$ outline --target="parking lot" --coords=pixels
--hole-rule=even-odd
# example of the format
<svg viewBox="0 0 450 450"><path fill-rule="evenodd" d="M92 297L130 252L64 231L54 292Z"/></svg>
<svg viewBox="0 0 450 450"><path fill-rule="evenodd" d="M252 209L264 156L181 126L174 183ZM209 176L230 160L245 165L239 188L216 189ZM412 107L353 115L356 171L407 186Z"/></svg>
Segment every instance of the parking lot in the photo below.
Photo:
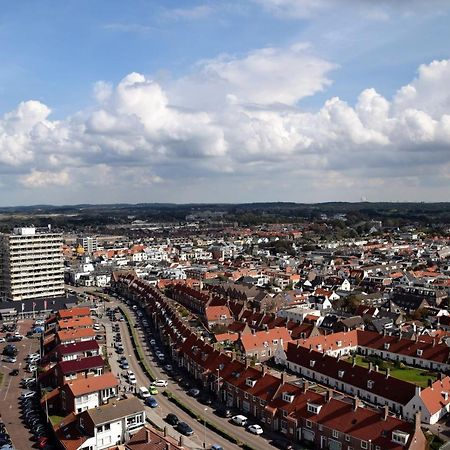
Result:
<svg viewBox="0 0 450 450"><path fill-rule="evenodd" d="M33 434L25 426L22 420L19 398L23 390L20 384L21 379L25 377L30 377L31 375L25 371L25 358L29 353L39 352L39 338L24 338L20 341L12 342L9 343L5 342L0 343L0 354L8 344L14 344L18 351L15 363L4 362L3 354L0 369L0 371L3 375L3 380L0 388L1 418L9 434L13 444L17 449L26 450L36 448L36 442L33 438ZM28 319L26 320L19 320L17 324L17 330L21 335L25 335L32 328L33 320ZM14 369L18 369L18 375L9 375ZM0 337L5 337L5 333L0 333Z"/></svg>

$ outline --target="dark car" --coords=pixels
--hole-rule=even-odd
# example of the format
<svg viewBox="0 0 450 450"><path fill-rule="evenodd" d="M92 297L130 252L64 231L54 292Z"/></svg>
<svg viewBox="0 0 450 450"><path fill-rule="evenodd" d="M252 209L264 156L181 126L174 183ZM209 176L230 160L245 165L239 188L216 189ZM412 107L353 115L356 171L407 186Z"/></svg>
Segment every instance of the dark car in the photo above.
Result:
<svg viewBox="0 0 450 450"><path fill-rule="evenodd" d="M282 439L276 438L271 441L270 444L279 449L284 450L291 450L293 449L293 445L289 441Z"/></svg>
<svg viewBox="0 0 450 450"><path fill-rule="evenodd" d="M9 375L14 376L15 376L19 375L19 369L13 369L9 374Z"/></svg>
<svg viewBox="0 0 450 450"><path fill-rule="evenodd" d="M200 393L200 390L196 388L192 388L187 392L188 394L189 395L193 397L198 397Z"/></svg>
<svg viewBox="0 0 450 450"><path fill-rule="evenodd" d="M18 350L16 346L12 344L7 344L3 350L3 355L8 356L16 356L18 352Z"/></svg>
<svg viewBox="0 0 450 450"><path fill-rule="evenodd" d="M179 421L178 417L174 414L170 413L166 416L166 422L174 426L178 425Z"/></svg>
<svg viewBox="0 0 450 450"><path fill-rule="evenodd" d="M179 422L177 426L176 427L177 431L186 436L190 436L194 433L191 427L185 422Z"/></svg>
<svg viewBox="0 0 450 450"><path fill-rule="evenodd" d="M206 394L203 394L199 396L198 400L203 404L208 406L212 404L212 398Z"/></svg>
<svg viewBox="0 0 450 450"><path fill-rule="evenodd" d="M216 414L224 418L228 418L232 416L232 411L229 409L225 407L221 407L216 410Z"/></svg>

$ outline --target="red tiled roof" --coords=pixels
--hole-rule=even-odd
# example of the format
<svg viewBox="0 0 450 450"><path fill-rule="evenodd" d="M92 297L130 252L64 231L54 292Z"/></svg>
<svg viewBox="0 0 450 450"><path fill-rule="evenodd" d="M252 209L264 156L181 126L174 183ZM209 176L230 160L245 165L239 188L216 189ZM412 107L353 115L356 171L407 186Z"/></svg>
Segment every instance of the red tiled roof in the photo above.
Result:
<svg viewBox="0 0 450 450"><path fill-rule="evenodd" d="M241 335L240 340L246 353L254 350L259 349L264 347L266 342L270 345L275 345L272 340L278 340L278 343L284 346L291 341L291 338L288 329L284 328L275 328L270 330L264 331L259 331L255 333L250 333Z"/></svg>

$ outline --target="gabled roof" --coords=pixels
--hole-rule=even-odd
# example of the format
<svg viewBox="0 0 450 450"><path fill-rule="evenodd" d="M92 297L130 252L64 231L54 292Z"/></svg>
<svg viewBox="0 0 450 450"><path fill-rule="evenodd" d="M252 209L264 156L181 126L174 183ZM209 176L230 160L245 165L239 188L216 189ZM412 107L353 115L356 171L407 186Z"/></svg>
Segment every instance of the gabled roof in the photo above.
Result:
<svg viewBox="0 0 450 450"><path fill-rule="evenodd" d="M272 346L274 340L277 340L279 345L285 345L292 340L291 339L288 329L284 328L274 328L274 329L241 335L240 340L245 352L250 352L254 350L264 348L266 343Z"/></svg>
<svg viewBox="0 0 450 450"><path fill-rule="evenodd" d="M80 328L73 330L61 331L57 332L57 336L60 342L64 342L69 341L73 339L90 338L94 338L96 333L95 332L92 328Z"/></svg>
<svg viewBox="0 0 450 450"><path fill-rule="evenodd" d="M302 367L313 370L316 373L322 374L351 385L402 405L406 405L414 396L416 392L416 387L414 384L391 377L388 377L383 373L367 369L333 357L290 343L286 351L287 360ZM372 387L368 388L368 381L373 381Z"/></svg>
<svg viewBox="0 0 450 450"><path fill-rule="evenodd" d="M447 376L441 380L435 381L432 385L425 389L421 390L420 396L432 416L434 414L443 408L450 404L450 377Z"/></svg>
<svg viewBox="0 0 450 450"><path fill-rule="evenodd" d="M142 403L136 396L118 401L110 401L108 404L84 411L79 415L83 415L91 421L96 426L114 421L115 420L145 411L144 405Z"/></svg>
<svg viewBox="0 0 450 450"><path fill-rule="evenodd" d="M95 368L104 368L104 361L101 355L97 356L87 357L74 360L64 361L59 361L56 365L59 369L64 375L69 373L80 372Z"/></svg>
<svg viewBox="0 0 450 450"><path fill-rule="evenodd" d="M81 341L73 343L67 344L60 344L56 347L54 351L62 355L67 355L74 354L80 352L99 350L99 344L94 340L89 340L85 341Z"/></svg>
<svg viewBox="0 0 450 450"><path fill-rule="evenodd" d="M110 372L99 376L93 376L86 378L79 378L75 380L71 381L64 386L64 388L69 390L75 398L85 394L99 391L103 389L115 387L119 385L119 381L114 374Z"/></svg>
<svg viewBox="0 0 450 450"><path fill-rule="evenodd" d="M58 315L59 319L66 319L74 317L89 316L90 314L90 308L84 307L81 307L77 308L73 308L64 310L64 309L58 311L57 315Z"/></svg>
<svg viewBox="0 0 450 450"><path fill-rule="evenodd" d="M58 322L58 327L60 330L69 329L75 329L81 327L92 327L93 323L94 323L93 319L89 316L85 316L81 317L78 317L60 320Z"/></svg>

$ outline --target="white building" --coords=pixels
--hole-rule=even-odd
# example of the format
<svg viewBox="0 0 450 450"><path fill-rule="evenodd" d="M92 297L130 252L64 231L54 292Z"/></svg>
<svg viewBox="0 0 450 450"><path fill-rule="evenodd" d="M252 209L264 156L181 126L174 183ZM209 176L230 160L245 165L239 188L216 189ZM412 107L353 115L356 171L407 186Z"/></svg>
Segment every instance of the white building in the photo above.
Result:
<svg viewBox="0 0 450 450"><path fill-rule="evenodd" d="M64 277L62 247L62 234L51 232L50 228L43 230L30 227L26 228L14 228L13 234L0 234L0 296L6 300L22 300L34 298L51 297L64 295Z"/></svg>
<svg viewBox="0 0 450 450"><path fill-rule="evenodd" d="M87 236L83 237L77 238L77 242L76 240L77 245L83 247L84 251L88 254L92 254L93 252L97 251L98 247L97 239L94 237L90 237Z"/></svg>

